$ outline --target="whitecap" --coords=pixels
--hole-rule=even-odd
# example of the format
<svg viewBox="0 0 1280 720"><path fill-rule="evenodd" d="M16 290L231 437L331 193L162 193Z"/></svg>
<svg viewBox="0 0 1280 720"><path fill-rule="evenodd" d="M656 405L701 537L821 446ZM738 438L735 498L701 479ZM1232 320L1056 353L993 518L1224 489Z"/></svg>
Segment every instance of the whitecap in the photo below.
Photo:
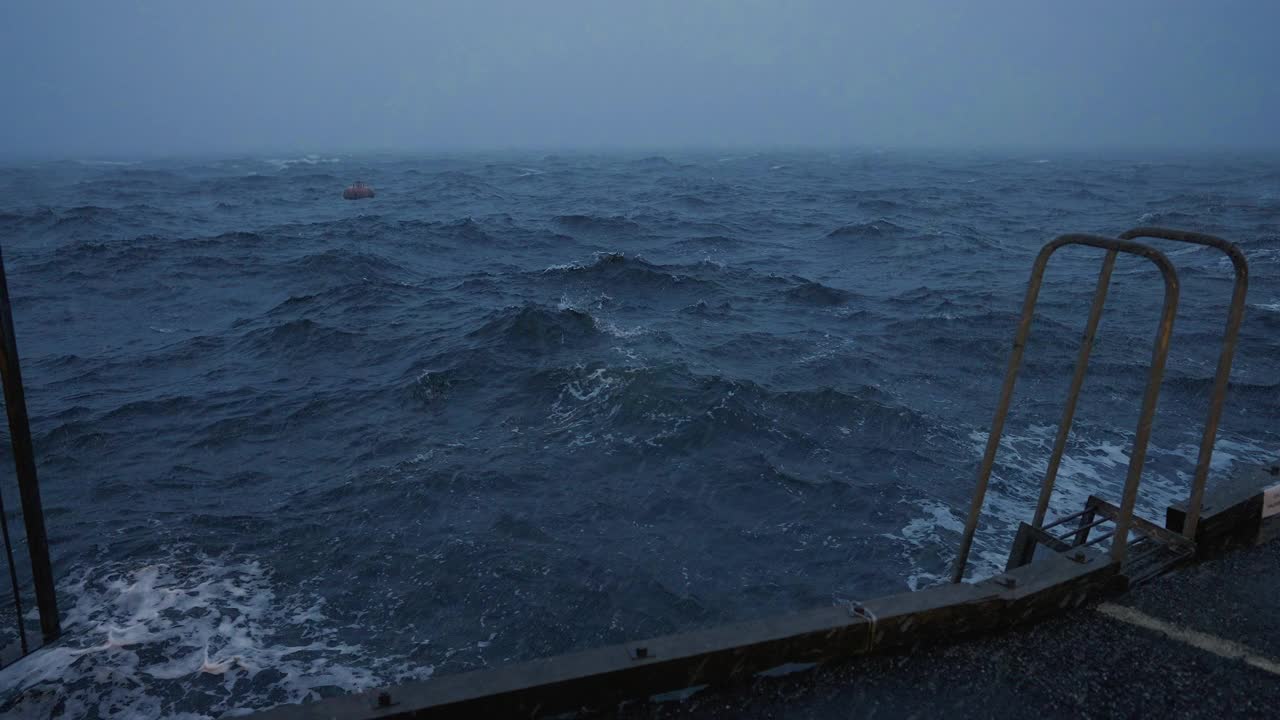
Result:
<svg viewBox="0 0 1280 720"><path fill-rule="evenodd" d="M269 568L251 557L212 557L176 552L158 563L136 565L115 561L74 571L58 590L66 608L63 640L0 670L0 708L13 717L45 717L60 705L64 718L96 714L105 718L161 717L168 718L214 717L260 709L282 702L295 703L318 699L321 688L359 691L408 677L427 678L434 668L416 665L404 658L388 658L336 639L319 597L277 585ZM200 694L185 690L202 676Z"/></svg>

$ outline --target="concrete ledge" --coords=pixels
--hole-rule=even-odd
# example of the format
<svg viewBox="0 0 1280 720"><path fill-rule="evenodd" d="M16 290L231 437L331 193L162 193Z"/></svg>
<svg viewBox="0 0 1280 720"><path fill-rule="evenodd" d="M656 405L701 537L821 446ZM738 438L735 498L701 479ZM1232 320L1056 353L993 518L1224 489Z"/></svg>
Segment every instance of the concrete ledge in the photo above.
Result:
<svg viewBox="0 0 1280 720"><path fill-rule="evenodd" d="M1257 467L1230 477L1206 494L1202 508L1201 520L1196 529L1196 559L1201 560L1221 554L1233 548L1257 545L1280 536L1280 463L1267 466ZM1176 532L1182 531L1186 508L1183 502L1168 508L1166 515L1166 527Z"/></svg>

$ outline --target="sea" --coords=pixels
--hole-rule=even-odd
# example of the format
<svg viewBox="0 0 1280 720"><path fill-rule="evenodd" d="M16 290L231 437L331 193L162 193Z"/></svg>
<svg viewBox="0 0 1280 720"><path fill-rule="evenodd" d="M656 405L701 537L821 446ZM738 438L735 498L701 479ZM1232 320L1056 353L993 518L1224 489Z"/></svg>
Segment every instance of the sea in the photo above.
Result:
<svg viewBox="0 0 1280 720"><path fill-rule="evenodd" d="M64 629L63 640L0 670L0 714L15 717L217 717L631 640L920 588L946 581L966 515L1035 253L1057 235L1079 231L1111 236L1140 225L1207 231L1237 243L1251 262L1249 296L1213 464L1214 478L1276 457L1280 440L1280 157L1239 153L764 151L315 155L0 162L0 231ZM1068 247L1051 260L972 558L971 579L1001 570L1016 523L1031 517L1099 270L1101 251ZM1089 494L1118 498L1137 422L1164 285L1149 260L1120 257L1050 514L1073 512ZM1178 268L1182 296L1137 510L1153 520L1188 493L1232 290L1232 265L1215 249L1153 241ZM0 487L14 540L27 629L38 638L11 449L0 442ZM17 627L6 570L0 577L0 646L13 644ZM345 202L341 190L356 179L374 186L376 198Z"/></svg>

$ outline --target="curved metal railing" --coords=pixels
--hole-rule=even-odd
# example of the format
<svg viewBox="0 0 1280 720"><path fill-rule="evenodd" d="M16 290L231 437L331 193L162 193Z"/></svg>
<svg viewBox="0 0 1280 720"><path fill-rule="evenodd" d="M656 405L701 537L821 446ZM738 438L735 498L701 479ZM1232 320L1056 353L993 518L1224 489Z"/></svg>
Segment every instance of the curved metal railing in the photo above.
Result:
<svg viewBox="0 0 1280 720"><path fill-rule="evenodd" d="M1043 247L1034 263L1016 336L978 476L975 490L952 576L952 582L960 582L963 578L1008 411L1048 260L1058 250L1068 245L1084 245L1106 250L1076 366L1036 510L1035 525L1042 525L1070 428L1117 255L1122 252L1150 259L1161 272L1165 286L1164 300L1152 352L1152 358L1111 549L1112 560L1123 561L1134 507L1157 402L1179 296L1179 283L1175 268L1165 255L1152 247L1131 241L1086 234L1066 234L1058 237Z"/></svg>
<svg viewBox="0 0 1280 720"><path fill-rule="evenodd" d="M1194 540L1213 452L1217 429L1228 385L1232 362L1245 307L1249 272L1247 259L1236 245L1220 238L1205 234L1158 227L1137 227L1118 236L1123 240L1150 238L1195 244L1216 248L1228 256L1232 262L1235 276L1234 287L1221 351L1210 397L1207 420L1202 438L1183 528L1184 537Z"/></svg>

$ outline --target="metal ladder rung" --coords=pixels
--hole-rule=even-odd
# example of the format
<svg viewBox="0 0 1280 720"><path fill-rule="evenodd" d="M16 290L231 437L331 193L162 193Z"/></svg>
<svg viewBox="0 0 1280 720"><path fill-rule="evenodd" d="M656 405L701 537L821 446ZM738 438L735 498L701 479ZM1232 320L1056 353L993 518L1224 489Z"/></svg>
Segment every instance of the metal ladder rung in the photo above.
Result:
<svg viewBox="0 0 1280 720"><path fill-rule="evenodd" d="M1106 540L1111 538L1115 535L1115 531L1113 530L1090 539L1082 544L1088 546L1098 544Z"/></svg>
<svg viewBox="0 0 1280 720"><path fill-rule="evenodd" d="M1062 524L1070 520L1077 518L1090 512L1090 509L1086 507L1085 509L1063 516L1057 518L1052 522L1042 525L1041 528L1046 530Z"/></svg>
<svg viewBox="0 0 1280 720"><path fill-rule="evenodd" d="M1055 536L1056 538L1065 542L1069 538L1078 535L1107 522L1115 522L1111 518L1103 516L1085 524L1072 529L1063 535ZM1072 542L1072 546L1084 544L1083 542ZM1079 514L1083 515L1087 510Z"/></svg>

